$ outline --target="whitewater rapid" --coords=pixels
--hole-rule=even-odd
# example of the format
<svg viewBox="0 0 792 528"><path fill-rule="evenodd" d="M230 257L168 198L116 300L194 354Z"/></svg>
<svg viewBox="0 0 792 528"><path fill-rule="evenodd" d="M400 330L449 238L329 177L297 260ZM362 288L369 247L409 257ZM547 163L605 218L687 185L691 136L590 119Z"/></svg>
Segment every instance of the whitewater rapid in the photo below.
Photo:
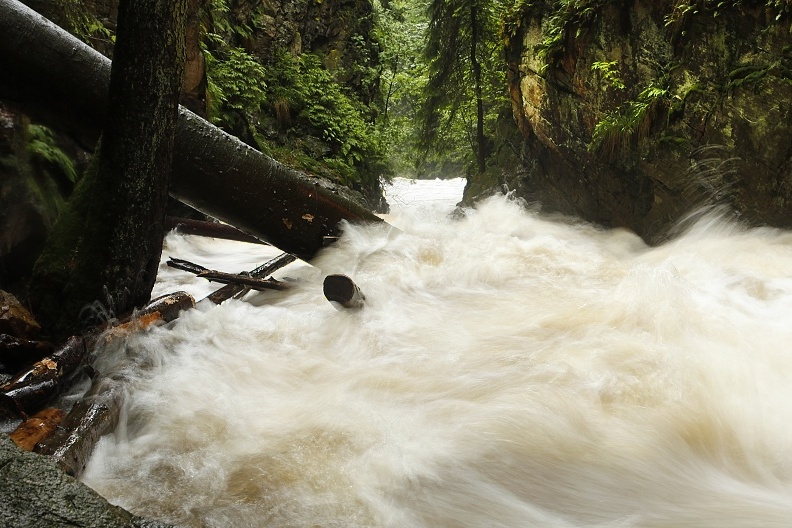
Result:
<svg viewBox="0 0 792 528"><path fill-rule="evenodd" d="M310 265L296 262L275 275L294 284L291 291L257 293L213 307L202 303L172 323L135 336L107 354L137 358L128 393L121 426L101 441L82 480L113 502L150 518L192 527L792 527L792 234L781 230L744 228L706 214L675 239L654 249L626 230L604 230L584 223L547 219L504 197L495 197L453 219L448 215L461 194L461 183L435 206L411 195L405 181L392 192L408 189L388 218L400 231L381 226L345 226L343 237ZM169 235L163 253L225 271L248 270L277 254L271 247ZM358 311L337 311L321 294L324 275L341 272L353 278L366 295L366 306ZM217 288L163 266L158 292L186 289L199 298Z"/></svg>

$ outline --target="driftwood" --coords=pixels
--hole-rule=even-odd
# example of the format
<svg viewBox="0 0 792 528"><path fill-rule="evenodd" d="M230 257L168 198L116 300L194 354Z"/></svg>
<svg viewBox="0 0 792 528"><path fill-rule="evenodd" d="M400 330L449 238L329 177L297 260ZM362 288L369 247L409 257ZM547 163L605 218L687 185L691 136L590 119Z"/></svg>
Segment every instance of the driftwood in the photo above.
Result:
<svg viewBox="0 0 792 528"><path fill-rule="evenodd" d="M281 268L295 261L296 257L288 253L285 253L270 260L262 265L247 273L250 277L264 278ZM235 296L240 298L251 289L241 284L229 284L209 295L205 298L216 304L220 304L224 301Z"/></svg>
<svg viewBox="0 0 792 528"><path fill-rule="evenodd" d="M73 336L61 347L54 353L37 362L30 368L17 376L0 388L0 405L8 416L18 415L24 418L38 410L66 387L71 379L85 362L87 355L85 340L81 337Z"/></svg>
<svg viewBox="0 0 792 528"><path fill-rule="evenodd" d="M365 300L365 296L356 284L348 276L339 274L333 274L326 277L323 284L323 291L326 298L336 307L341 307L347 309L358 309L362 307Z"/></svg>
<svg viewBox="0 0 792 528"><path fill-rule="evenodd" d="M41 454L49 456L68 474L77 477L82 473L95 445L100 437L113 431L118 422L123 400L123 386L120 380L103 377L96 379L88 393L75 405L54 433L40 442L36 450Z"/></svg>
<svg viewBox="0 0 792 528"><path fill-rule="evenodd" d="M170 258L166 264L171 267L192 273L211 282L218 282L230 285L239 286L239 291L252 289L257 291L272 290L285 290L289 288L288 284L276 280L272 278L262 278L265 274L254 275L260 268L250 273L245 272L240 274L227 273L208 269L195 263L181 259ZM290 259L280 258L279 263L294 261L294 256ZM271 261L266 264L270 265L267 269L272 268ZM267 271L266 275L272 272ZM235 295L232 293L229 297Z"/></svg>
<svg viewBox="0 0 792 528"><path fill-rule="evenodd" d="M180 108L174 141L174 154L170 191L175 198L208 215L246 232L304 260L310 260L323 246L324 236L338 236L340 221L382 223L381 219L351 198L346 189L290 169L220 130L190 111ZM0 64L4 65L0 79L0 98L32 115L39 121L71 132L89 146L94 145L99 136L106 111L111 61L16 0L0 0Z"/></svg>
<svg viewBox="0 0 792 528"><path fill-rule="evenodd" d="M35 414L20 424L9 436L20 448L29 451L33 451L37 444L55 432L57 426L63 419L65 415L64 411L56 408L47 408Z"/></svg>
<svg viewBox="0 0 792 528"><path fill-rule="evenodd" d="M171 321L177 317L180 311L194 306L195 302L191 296L183 291L157 298L130 317L119 323L95 330L83 336L73 336L55 352L35 363L0 388L0 415L8 418L17 417L26 418L40 409L68 387L75 376L89 361L89 354L99 338L107 340L127 335L132 332L154 324Z"/></svg>
<svg viewBox="0 0 792 528"><path fill-rule="evenodd" d="M245 242L257 244L266 244L266 242L260 240L237 229L230 225L217 222L205 221L167 216L165 220L165 230L175 230L181 234L192 235Z"/></svg>
<svg viewBox="0 0 792 528"><path fill-rule="evenodd" d="M38 452L51 456L67 473L77 477L81 473L98 439L115 428L123 401L123 379L103 376L97 373L90 389L76 405L72 408L55 433L39 442ZM193 297L184 292L176 292L155 299L127 320L104 331L90 336L88 349L93 349L100 338L106 342L129 334L157 323L169 322L177 318L183 310L194 307L195 303Z"/></svg>

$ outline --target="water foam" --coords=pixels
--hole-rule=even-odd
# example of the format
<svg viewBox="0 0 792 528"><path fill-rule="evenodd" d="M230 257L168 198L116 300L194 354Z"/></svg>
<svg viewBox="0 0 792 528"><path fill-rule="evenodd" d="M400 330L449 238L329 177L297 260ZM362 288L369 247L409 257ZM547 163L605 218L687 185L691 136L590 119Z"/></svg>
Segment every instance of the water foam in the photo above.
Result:
<svg viewBox="0 0 792 528"><path fill-rule="evenodd" d="M109 499L137 513L185 526L574 527L788 526L792 524L792 260L792 234L772 229L747 230L708 216L668 244L651 249L632 233L544 219L501 197L491 199L459 220L395 213L400 233L376 226L346 226L344 237L311 265L296 265L280 273L295 279L293 291L255 294L217 306L201 305L169 325L129 339L120 352L141 358L151 367L137 372L130 384L125 419L115 434L103 439L83 479ZM357 312L337 311L322 297L321 281L326 273L350 274L366 294L367 307ZM259 263L269 249L236 243L223 258L250 259L242 268ZM170 235L168 249L211 254L192 238ZM184 278L173 276L158 287L177 289Z"/></svg>

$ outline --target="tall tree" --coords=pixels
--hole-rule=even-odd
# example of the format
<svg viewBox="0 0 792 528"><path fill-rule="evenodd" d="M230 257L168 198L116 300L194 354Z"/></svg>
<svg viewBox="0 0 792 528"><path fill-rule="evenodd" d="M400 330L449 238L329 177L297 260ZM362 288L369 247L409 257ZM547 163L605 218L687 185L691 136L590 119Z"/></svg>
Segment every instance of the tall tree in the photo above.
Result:
<svg viewBox="0 0 792 528"><path fill-rule="evenodd" d="M495 28L495 0L433 0L429 6L429 20L426 58L429 65L429 77L426 89L427 95L422 110L422 142L427 148L432 146L438 130L448 127L458 116L460 109L472 99L475 109L475 130L471 141L478 171L485 172L488 140L485 133L485 80L482 73L482 65L490 60L497 42L497 32Z"/></svg>
<svg viewBox="0 0 792 528"><path fill-rule="evenodd" d="M91 314L103 316L121 314L148 301L155 280L161 251L164 218L172 156L173 137L184 67L185 25L187 0L121 0L119 7L116 42L109 89L109 103L101 141L88 170L81 180L67 209L58 221L34 270L31 286L31 298L40 320L51 327L55 335L64 335L78 330L80 320Z"/></svg>

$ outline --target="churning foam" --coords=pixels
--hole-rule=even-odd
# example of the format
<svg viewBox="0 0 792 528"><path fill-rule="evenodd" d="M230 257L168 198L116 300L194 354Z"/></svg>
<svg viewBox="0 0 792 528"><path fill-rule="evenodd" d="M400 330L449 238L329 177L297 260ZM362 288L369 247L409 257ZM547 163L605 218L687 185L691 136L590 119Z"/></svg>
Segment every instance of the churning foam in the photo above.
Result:
<svg viewBox="0 0 792 528"><path fill-rule="evenodd" d="M280 273L295 280L292 291L259 293L215 307L202 304L169 325L131 338L118 349L148 368L136 370L130 383L124 420L116 433L103 439L83 479L111 501L139 514L185 526L237 527L788 527L792 523L792 233L768 229L748 230L709 218L662 247L649 248L630 232L546 220L501 197L489 200L460 220L399 217L400 233L378 226L346 226L343 238L310 266L295 266ZM367 306L359 311L338 311L322 297L322 278L329 273L350 274L365 293ZM169 235L167 250L205 251L190 238ZM260 261L262 248L236 243L236 257ZM162 290L182 288L174 277L158 285ZM206 263L191 253L171 255ZM224 271L244 269L226 261Z"/></svg>

